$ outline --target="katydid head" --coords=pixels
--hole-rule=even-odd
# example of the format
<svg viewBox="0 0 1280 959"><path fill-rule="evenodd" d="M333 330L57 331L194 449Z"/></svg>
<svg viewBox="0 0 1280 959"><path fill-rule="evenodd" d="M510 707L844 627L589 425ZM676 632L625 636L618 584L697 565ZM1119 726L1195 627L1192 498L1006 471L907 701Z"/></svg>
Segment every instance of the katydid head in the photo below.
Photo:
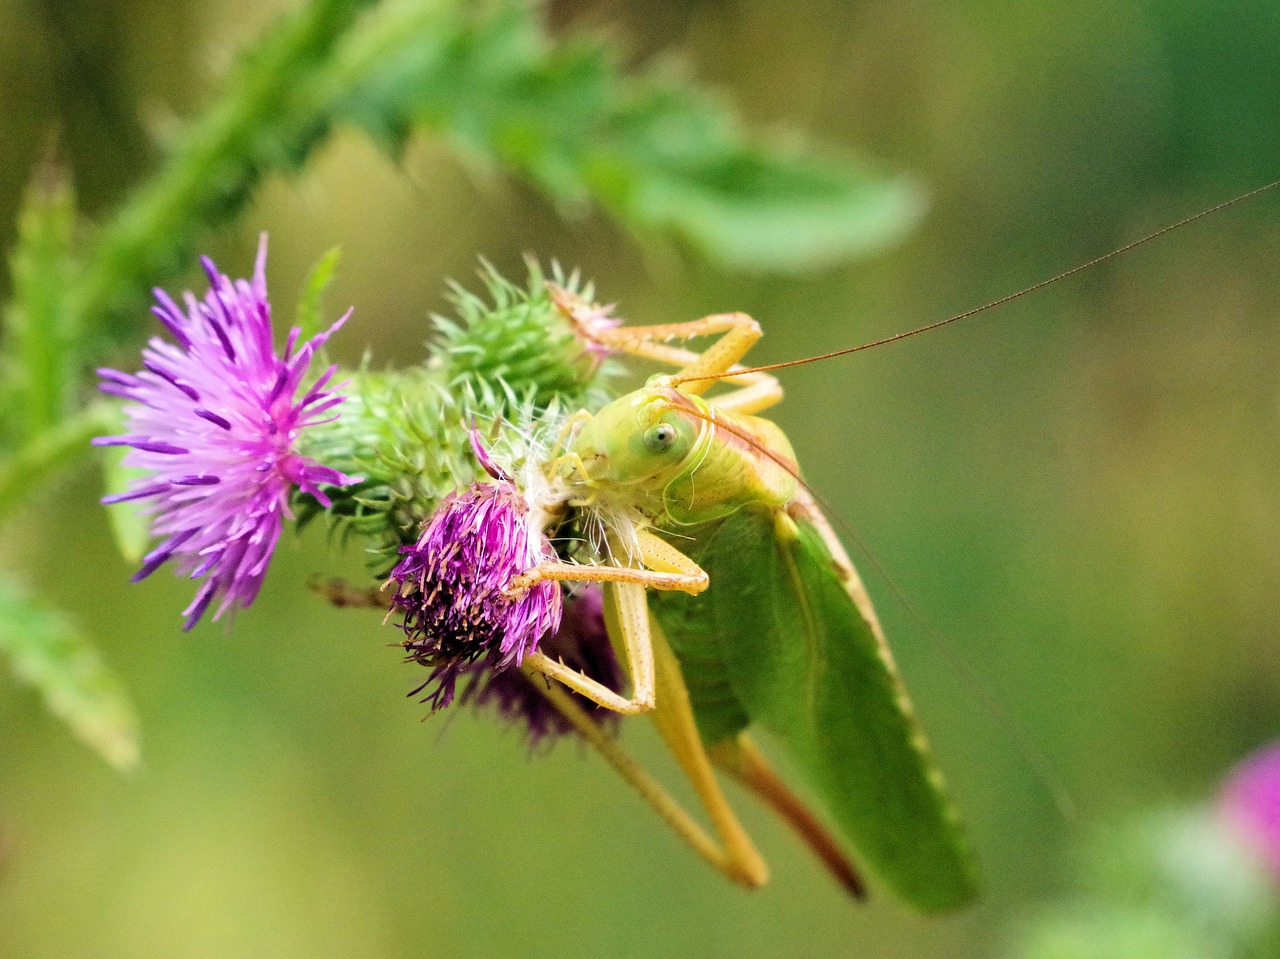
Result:
<svg viewBox="0 0 1280 959"><path fill-rule="evenodd" d="M645 387L606 405L577 432L570 444L567 460L598 504L635 510L662 528L683 527L718 520L750 503L781 506L794 496L799 479L791 446L780 429L770 421L714 408L709 402L673 387L671 377L653 377Z"/></svg>
<svg viewBox="0 0 1280 959"><path fill-rule="evenodd" d="M661 489L684 470L706 424L704 420L690 414L686 408L692 401L665 384L663 377L655 377L649 384L606 405L581 427L570 443L569 452L575 456L588 485L615 488L643 487L645 491Z"/></svg>

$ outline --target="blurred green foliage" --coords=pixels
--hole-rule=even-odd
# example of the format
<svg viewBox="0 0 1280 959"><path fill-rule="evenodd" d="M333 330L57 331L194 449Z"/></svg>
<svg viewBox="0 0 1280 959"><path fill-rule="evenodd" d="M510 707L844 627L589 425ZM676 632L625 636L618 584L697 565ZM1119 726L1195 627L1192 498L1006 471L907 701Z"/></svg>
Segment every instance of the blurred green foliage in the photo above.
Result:
<svg viewBox="0 0 1280 959"><path fill-rule="evenodd" d="M2 421L7 445L36 438L59 424L71 412L76 370L69 360L76 344L66 300L73 280L72 243L76 215L74 196L64 173L51 158L37 168L18 215L18 242L8 270L15 293L5 318L7 348L0 387L0 408L7 412Z"/></svg>
<svg viewBox="0 0 1280 959"><path fill-rule="evenodd" d="M0 578L0 648L12 664L15 678L39 690L52 713L67 722L80 737L94 746L109 763L126 771L137 764L139 754L137 721L132 707L118 681L106 669L98 653L60 613L43 608L25 591L7 578Z"/></svg>
<svg viewBox="0 0 1280 959"><path fill-rule="evenodd" d="M1258 859L1209 805L1179 810L1166 809L1142 815L1125 824L1097 830L1078 857L1079 888L1051 908L1043 908L1008 955L1028 959L1268 959L1280 946L1280 905L1277 885Z"/></svg>
<svg viewBox="0 0 1280 959"><path fill-rule="evenodd" d="M146 727L146 768L121 781L57 731L34 696L0 695L5 776L0 777L0 954L123 956L776 956L796 953L965 957L997 954L1014 919L1067 886L1069 853L1100 820L1171 798L1203 796L1233 759L1276 732L1280 555L1276 205L1269 199L1203 224L1035 299L939 335L788 373L788 399L777 412L813 482L956 649L1075 794L1079 819L1064 822L1011 744L1012 736L858 555L923 718L974 831L989 887L980 907L951 921L924 923L883 902L856 910L762 813L746 811L775 872L771 887L748 896L703 869L599 763L570 746L528 762L520 742L480 716L419 725L419 707L399 699L414 683L375 621L319 607L304 588L313 573L360 573L361 556L339 556L322 569L320 532L281 552L261 601L226 636L215 626L181 638L176 622L191 585L161 576L132 589L101 518L96 475L41 485L0 539L0 556L74 616L128 683ZM272 290L287 295L323 251L341 243L345 260L327 303L358 310L335 350L352 363L368 343L379 361L413 362L443 293L442 277L469 275L480 251L512 275L526 249L582 268L631 322L651 322L743 308L765 324L760 360L780 360L873 338L1001 295L1274 176L1280 148L1280 14L1263 0L923 4L805 0L780 8L763 0L553 5L553 26L606 23L637 60L673 48L759 128L775 124L865 149L930 186L932 212L908 243L885 257L804 279L735 274L629 244L615 224L591 214L567 227L544 197L496 177L477 178L433 138L412 135L395 163L345 128L326 141L298 177L265 176L237 222L208 240L226 269L245 273L258 229L273 234ZM58 121L81 209L100 223L156 161L168 112L191 117L222 88L222 63L280 13L283 4L0 3L0 232L4 249L48 126ZM634 729L627 743L664 769L648 730Z"/></svg>
<svg viewBox="0 0 1280 959"><path fill-rule="evenodd" d="M386 0L313 0L273 24L240 59L214 104L179 138L166 163L111 219L98 238L72 314L83 322L104 313L116 334L135 328L128 312L145 300L144 291L171 274L210 228L239 214L264 176L300 168L337 125L355 124L396 153L413 130L442 131L479 157L526 176L566 210L581 213L596 199L629 229L673 231L726 264L775 271L794 270L868 251L902 235L921 207L913 187L801 149L782 152L758 146L741 132L724 105L708 103L692 84L627 78L604 46L581 37L554 40L545 34L537 4L523 0Z"/></svg>

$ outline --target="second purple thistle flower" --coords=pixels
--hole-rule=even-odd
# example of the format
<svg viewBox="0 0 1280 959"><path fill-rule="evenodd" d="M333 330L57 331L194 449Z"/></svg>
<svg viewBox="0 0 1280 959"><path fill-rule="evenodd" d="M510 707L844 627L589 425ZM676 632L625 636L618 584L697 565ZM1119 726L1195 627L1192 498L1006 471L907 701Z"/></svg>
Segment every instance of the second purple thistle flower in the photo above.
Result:
<svg viewBox="0 0 1280 959"><path fill-rule="evenodd" d="M513 482L506 478L478 483L447 498L430 518L416 544L401 548L405 556L390 574L397 587L392 609L401 615L409 657L433 669L422 689L435 686L425 699L437 710L452 702L457 679L481 659L497 671L519 666L525 654L535 649L543 636L559 629L562 613L560 584L541 580L516 599L505 592L513 578L546 560L556 559L553 548L533 519L531 508Z"/></svg>
<svg viewBox="0 0 1280 959"><path fill-rule="evenodd" d="M211 286L203 301L186 292L185 311L159 288L154 312L176 342L153 338L142 352L143 370L134 375L102 368L101 391L126 398L127 435L97 438L95 445L131 447L124 464L149 473L127 492L104 498L103 503L148 499L152 533L164 541L145 558L133 581L145 578L171 558L191 578L207 577L185 612L185 629L191 629L216 600L215 620L233 605L248 607L258 594L288 511L288 500L295 487L330 505L322 487L346 485L356 480L297 453L300 431L331 418L341 399L330 383L336 368L331 366L303 392L313 355L348 317L343 316L328 330L300 344L300 329L291 329L282 353L276 353L265 279L266 237L262 236L252 281L229 279L206 257L201 260Z"/></svg>
<svg viewBox="0 0 1280 959"><path fill-rule="evenodd" d="M495 670L478 663L469 674L470 683L458 697L460 704L472 703L479 707L492 706L499 716L524 729L532 749L573 732L573 725L540 690L552 681L544 677L527 675L517 669ZM541 640L539 647L541 652L617 691L623 688L624 678L606 630L601 589L592 583L576 595L565 598L564 614L559 629ZM571 697L589 717L612 733L617 731L621 715L598 705L573 692Z"/></svg>
<svg viewBox="0 0 1280 959"><path fill-rule="evenodd" d="M559 583L543 579L518 596L508 592L512 580L544 561L559 559L542 525L547 516L509 474L494 463L475 429L470 440L477 462L490 478L448 496L429 518L415 544L401 547L402 558L388 580L396 586L391 612L399 614L409 658L432 670L411 695L426 691L425 699L436 711L452 703L459 680L466 684L458 700L480 706L493 705L501 716L525 728L532 746L570 732L574 726L537 687L545 678L527 676L518 668L526 655L538 649L616 690L624 681L605 627L601 591L593 585L566 602ZM613 727L617 716L574 694L579 706L595 721Z"/></svg>

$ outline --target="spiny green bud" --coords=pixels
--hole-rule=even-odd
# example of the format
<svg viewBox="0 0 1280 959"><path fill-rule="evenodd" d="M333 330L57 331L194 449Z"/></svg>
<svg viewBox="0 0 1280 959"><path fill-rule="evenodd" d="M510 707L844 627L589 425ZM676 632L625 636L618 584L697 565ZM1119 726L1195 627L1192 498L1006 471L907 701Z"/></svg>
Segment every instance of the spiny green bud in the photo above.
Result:
<svg viewBox="0 0 1280 959"><path fill-rule="evenodd" d="M550 286L535 263L531 263L527 289L509 283L486 265L483 277L491 303L454 286L459 320L434 319L441 336L426 365L402 371L352 373L339 418L308 430L301 452L360 481L335 492L329 509L303 496L296 504L300 525L325 512L343 536L359 536L371 554L370 567L383 577L398 560L400 547L414 543L420 526L449 494L468 487L483 475L467 434L472 427L479 428L510 470L521 470L525 458L545 452L566 416L608 399L601 385L607 374L606 351L591 335L614 324L607 310L590 302L591 287L582 288L575 273L566 279L557 268Z"/></svg>
<svg viewBox="0 0 1280 959"><path fill-rule="evenodd" d="M361 481L343 489L326 511L310 500L299 504L300 525L324 511L334 522L344 539L353 535L361 539L371 555L370 566L377 575L384 575L398 559L398 547L414 541L419 524L449 492L474 480L479 472L468 446L465 414L453 401L435 375L422 368L392 373L361 372L353 375L341 417L305 436L307 454L326 464L345 463Z"/></svg>
<svg viewBox="0 0 1280 959"><path fill-rule="evenodd" d="M520 397L541 408L556 402L572 406L591 406L603 399L597 389L610 372L605 362L608 352L593 335L617 325L608 308L593 304L593 286L583 285L576 271L566 277L555 264L550 285L536 261L529 259L527 285L522 288L502 277L486 262L480 274L490 302L452 283L452 299L459 318L432 317L440 336L432 351L433 360L442 366L451 390L468 389L487 406L510 405L511 398Z"/></svg>

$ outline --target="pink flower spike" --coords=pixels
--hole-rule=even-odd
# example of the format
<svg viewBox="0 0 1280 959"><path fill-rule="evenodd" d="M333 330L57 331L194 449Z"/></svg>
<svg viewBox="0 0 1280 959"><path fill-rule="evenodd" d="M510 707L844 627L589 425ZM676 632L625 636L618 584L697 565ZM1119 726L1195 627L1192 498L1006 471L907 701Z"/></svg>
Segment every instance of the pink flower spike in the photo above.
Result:
<svg viewBox="0 0 1280 959"><path fill-rule="evenodd" d="M1220 797L1219 808L1224 818L1250 849L1254 851L1276 880L1280 882L1280 743L1275 743L1251 754L1233 770Z"/></svg>

